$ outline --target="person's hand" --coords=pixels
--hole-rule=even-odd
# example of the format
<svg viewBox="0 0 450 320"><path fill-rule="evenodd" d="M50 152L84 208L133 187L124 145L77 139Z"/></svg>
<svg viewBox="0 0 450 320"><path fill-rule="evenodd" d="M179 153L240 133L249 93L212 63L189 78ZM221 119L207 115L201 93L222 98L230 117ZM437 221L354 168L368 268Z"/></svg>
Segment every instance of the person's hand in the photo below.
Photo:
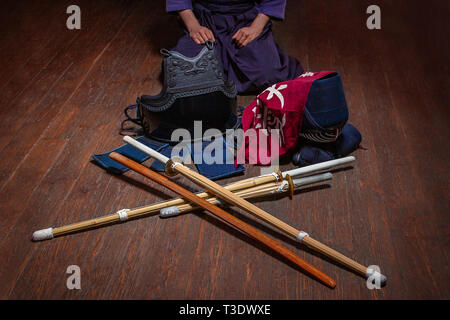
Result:
<svg viewBox="0 0 450 320"><path fill-rule="evenodd" d="M214 42L215 41L214 36L211 30L206 27L204 27L200 25L198 25L190 30L189 34L192 40L199 45L204 43L209 40Z"/></svg>
<svg viewBox="0 0 450 320"><path fill-rule="evenodd" d="M205 27L201 26L199 22L195 16L192 10L187 9L179 12L179 14L185 25L188 31L191 38L196 44L200 45L204 43L209 40L215 42L214 36L211 30Z"/></svg>
<svg viewBox="0 0 450 320"><path fill-rule="evenodd" d="M261 34L267 24L270 20L269 16L262 13L259 13L255 19L249 27L245 27L240 29L233 35L232 39L236 44L240 48L241 48L247 45Z"/></svg>
<svg viewBox="0 0 450 320"><path fill-rule="evenodd" d="M261 34L263 28L259 28L255 26L251 25L252 26L242 28L237 31L233 36L232 38L235 42L238 47L241 48L247 45Z"/></svg>

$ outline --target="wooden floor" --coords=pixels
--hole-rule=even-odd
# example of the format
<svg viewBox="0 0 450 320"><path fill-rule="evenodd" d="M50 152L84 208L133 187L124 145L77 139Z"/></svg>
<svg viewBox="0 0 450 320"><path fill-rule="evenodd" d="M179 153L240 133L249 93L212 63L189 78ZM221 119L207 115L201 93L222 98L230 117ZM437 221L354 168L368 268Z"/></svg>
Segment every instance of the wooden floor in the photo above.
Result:
<svg viewBox="0 0 450 320"><path fill-rule="evenodd" d="M415 299L450 299L449 148L449 56L450 6L448 1L377 0L382 12L382 30L371 31L366 28L366 9L373 1L360 0L334 1L288 1L287 19L273 28L278 42L289 54L297 57L307 71L336 70L342 74L350 111L350 122L361 130L367 151L356 151L357 161L353 169L338 172L330 187L309 189L296 195L293 201L286 198L257 202L258 206L366 265L377 264L389 279L388 286L381 290L368 290L364 280L251 219L246 219L337 280L336 290L330 290L297 270L244 236L204 213L191 214L167 220L155 216L39 243L30 242L30 236L35 230L69 223L174 197L170 193L130 172L122 178L108 174L91 162L91 154L109 150L121 144L119 129L123 108L141 94L154 94L160 90L160 48L174 45L180 32L175 17L164 14L164 1L96 1L78 0L82 13L82 30L73 32L66 28L66 9L72 1L2 1L0 13L0 151L0 212L0 297L4 299ZM81 267L81 290L68 290L66 269L70 264ZM258 175L259 168L250 167L245 176ZM250 102L251 96L239 100L243 104ZM246 214L234 212L243 219Z"/></svg>

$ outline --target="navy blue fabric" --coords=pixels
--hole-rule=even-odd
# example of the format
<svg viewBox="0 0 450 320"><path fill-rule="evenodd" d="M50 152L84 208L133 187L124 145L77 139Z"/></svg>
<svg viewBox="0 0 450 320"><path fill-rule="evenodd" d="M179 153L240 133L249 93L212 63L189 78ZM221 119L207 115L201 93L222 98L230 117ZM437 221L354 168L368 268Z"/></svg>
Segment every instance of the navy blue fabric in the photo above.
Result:
<svg viewBox="0 0 450 320"><path fill-rule="evenodd" d="M198 152L194 146L195 143L192 143L190 149L193 160L194 158L194 163L199 173L211 179L212 180L224 178L232 176L241 173L245 171L245 167L242 165L235 166L234 159L233 146L228 146L224 138L220 137L223 146L222 159L222 164L207 164L203 158L204 153L203 151L209 144L214 142L205 141L201 142L196 142L202 144L202 159L201 163L197 164L195 163L196 159L196 151ZM215 155L213 151L212 156Z"/></svg>
<svg viewBox="0 0 450 320"><path fill-rule="evenodd" d="M292 159L294 164L300 167L318 163L348 156L350 154L359 148L362 141L362 137L358 129L351 124L347 123L344 127L341 134L335 142L331 143L307 143L303 144L299 151L293 155Z"/></svg>
<svg viewBox="0 0 450 320"><path fill-rule="evenodd" d="M362 137L360 133L357 128L350 124L346 124L343 129L341 134L335 143L335 155L338 157L344 157L348 155L358 149L362 141Z"/></svg>
<svg viewBox="0 0 450 320"><path fill-rule="evenodd" d="M347 121L349 114L341 78L339 73L333 73L326 77L313 82L307 100L305 110L305 116L303 124L305 129L310 128L320 129L334 126Z"/></svg>
<svg viewBox="0 0 450 320"><path fill-rule="evenodd" d="M234 159L234 153L228 148L224 139L219 138L223 140L224 160L223 164L208 164L204 163L196 164L195 165L199 173L212 180L215 180L232 176L245 171L245 168L241 165L235 167L234 160L229 160L230 164L227 164L226 159ZM97 163L106 170L115 173L120 174L129 170L128 168L108 157L111 152L116 152L125 156L139 163L141 163L149 159L150 157L142 152L127 144L103 154L96 154L92 156ZM143 136L137 139L138 141L170 158L171 158L173 147L168 144L156 141ZM156 171L163 172L165 168L163 164L159 163L158 161L154 161L150 168ZM211 142L203 141L201 151L203 155L204 148L208 146ZM178 155L181 157L189 156L182 152ZM192 153L193 147L191 146L190 150Z"/></svg>
<svg viewBox="0 0 450 320"><path fill-rule="evenodd" d="M113 150L109 152L102 154L96 154L92 156L95 161L102 167L106 170L109 171L120 174L125 172L129 170L128 168L113 160L109 157L109 153L116 152L129 158L139 163L141 163L149 159L150 157L144 153L129 145L125 144L120 147ZM147 146L159 152L165 147L167 146L167 144L152 140L143 136L137 139L137 140Z"/></svg>
<svg viewBox="0 0 450 320"><path fill-rule="evenodd" d="M301 167L310 165L327 161L333 160L334 158L333 154L330 152L314 146L306 145L301 148L299 152L295 153L293 157L293 161L294 165Z"/></svg>

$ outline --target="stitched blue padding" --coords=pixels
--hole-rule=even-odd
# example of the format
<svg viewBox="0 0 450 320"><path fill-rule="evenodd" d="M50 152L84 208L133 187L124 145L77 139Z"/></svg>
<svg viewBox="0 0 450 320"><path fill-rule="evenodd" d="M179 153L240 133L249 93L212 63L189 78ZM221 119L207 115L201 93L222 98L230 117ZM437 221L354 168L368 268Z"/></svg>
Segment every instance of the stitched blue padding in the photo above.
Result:
<svg viewBox="0 0 450 320"><path fill-rule="evenodd" d="M141 163L149 159L150 157L144 153L129 145L125 144L120 147L113 150L109 152L102 154L96 154L92 156L95 161L102 167L106 170L119 174L123 173L129 170L128 168L113 160L109 157L109 153L116 152L139 163ZM169 144L167 144L152 140L142 136L137 139L138 141L155 150L159 152Z"/></svg>
<svg viewBox="0 0 450 320"><path fill-rule="evenodd" d="M358 129L351 124L347 123L344 127L342 133L336 141L331 143L309 143L302 145L299 151L293 155L292 159L294 164L301 167L335 159L336 158L341 158L347 156L359 148L362 141L362 137Z"/></svg>
<svg viewBox="0 0 450 320"><path fill-rule="evenodd" d="M205 155L204 149L210 144L215 142L204 141L198 143L202 143L202 149L201 147L202 157L202 162L198 164L194 163L199 173L207 177L212 180L215 180L232 176L241 173L245 171L245 167L242 165L235 166L234 155L232 151L233 147L231 146L227 146L226 140L220 137L220 141L216 143L221 143L222 149L222 164L209 164L205 163L206 158L205 160L202 155ZM195 163L195 156L198 151L194 146L193 142L190 149L192 157ZM215 156L214 152L210 153L213 157Z"/></svg>
<svg viewBox="0 0 450 320"><path fill-rule="evenodd" d="M223 158L223 164L213 164L199 163L195 165L199 173L212 180L215 180L232 176L245 171L245 167L241 165L235 167L234 162L234 153L228 148L224 139L222 138ZM108 157L111 152L116 152L125 156L139 163L141 163L149 159L150 157L142 152L127 144L126 144L109 152L102 154L96 154L92 156L97 163L106 170L117 174L121 174L129 170L128 168ZM156 141L143 136L137 139L138 141L170 158L173 148L169 144ZM152 163L151 169L161 172L164 171L164 165L156 161ZM211 142L204 141L202 144L201 149L202 155L204 150ZM190 149L191 153L194 149L191 145ZM184 154L180 154L179 157L184 157ZM225 163L228 158L229 164Z"/></svg>
<svg viewBox="0 0 450 320"><path fill-rule="evenodd" d="M307 99L305 111L305 117L303 125L307 128L315 128L317 129L330 127L347 121L349 114L341 78L338 72L327 77L314 81L312 85Z"/></svg>

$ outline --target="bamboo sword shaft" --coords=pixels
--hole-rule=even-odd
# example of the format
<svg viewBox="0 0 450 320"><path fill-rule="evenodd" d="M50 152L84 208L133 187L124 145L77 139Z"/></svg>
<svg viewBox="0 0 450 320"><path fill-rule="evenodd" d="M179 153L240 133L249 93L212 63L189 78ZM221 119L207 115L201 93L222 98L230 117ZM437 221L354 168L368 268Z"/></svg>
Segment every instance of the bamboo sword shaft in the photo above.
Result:
<svg viewBox="0 0 450 320"><path fill-rule="evenodd" d="M59 227L42 229L34 232L32 238L33 241L39 241L52 239L52 238L90 229L128 220L129 219L142 217L152 213L157 212L167 207L176 206L186 204L186 201L182 198L175 199L133 209L123 209L113 214L108 215L75 223L68 225ZM239 190L243 190L280 180L288 175L293 178L299 176L309 175L321 171L335 168L335 167L348 164L354 161L355 157L348 157L340 159L333 160L301 168L298 168L280 173L275 172L271 174L250 178L235 182L224 187L234 192ZM196 194L200 197L204 198L212 196L206 192Z"/></svg>
<svg viewBox="0 0 450 320"><path fill-rule="evenodd" d="M241 198L248 199L267 195L271 194L284 193L291 191L291 189L296 189L300 187L330 180L334 177L330 172L312 176L304 178L294 179L292 185L285 180L282 182L274 182L236 191L235 194ZM160 217L169 217L199 209L195 205L188 203L180 205L167 207L160 210ZM214 204L221 204L220 200L215 197L207 198L207 201Z"/></svg>
<svg viewBox="0 0 450 320"><path fill-rule="evenodd" d="M375 271L364 266L310 237L306 232L298 230L247 201L196 172L191 170L179 162L175 162L163 155L128 136L122 140L166 165L166 172L170 174L179 173L217 197L240 208L261 219L288 235L312 249L323 254L328 257L340 263L361 275L367 278L371 276L375 273L383 284L386 282L386 277Z"/></svg>
<svg viewBox="0 0 450 320"><path fill-rule="evenodd" d="M331 288L335 287L335 281L325 274L284 247L276 241L268 237L256 229L247 224L218 207L213 205L204 199L178 185L167 178L117 153L112 152L109 156L116 161L138 173L169 189L178 194L187 200L205 209L220 219L231 225L249 236L265 245L295 264L310 275Z"/></svg>
<svg viewBox="0 0 450 320"><path fill-rule="evenodd" d="M53 228L49 228L37 231L33 233L32 241L39 241L52 239L52 238L86 230L132 219L142 217L160 211L160 217L166 217L175 215L173 208L176 208L176 214L185 213L199 208L187 202L181 198L170 200L134 209L124 209L120 210L116 213L75 223L69 225ZM273 182L265 184L253 186L253 187L235 191L241 196L245 198L252 198L265 195L272 193L279 189L283 182ZM294 180L294 188L332 179L332 174L328 173ZM211 203L217 204L218 200L215 197L206 199ZM210 195L204 192L196 195L205 199ZM229 189L233 189L233 185L228 185ZM280 190L280 192L285 192L289 190Z"/></svg>

